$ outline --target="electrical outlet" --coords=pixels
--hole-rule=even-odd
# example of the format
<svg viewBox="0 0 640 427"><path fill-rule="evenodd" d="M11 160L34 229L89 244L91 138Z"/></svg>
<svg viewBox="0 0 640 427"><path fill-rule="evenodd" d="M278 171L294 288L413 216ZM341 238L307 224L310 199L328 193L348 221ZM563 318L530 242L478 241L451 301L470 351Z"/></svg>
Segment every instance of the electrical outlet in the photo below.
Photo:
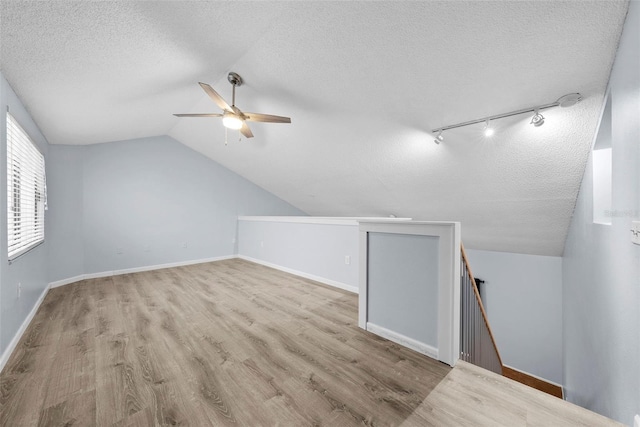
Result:
<svg viewBox="0 0 640 427"><path fill-rule="evenodd" d="M188 248L188 244L187 242L183 242L182 244L182 248L186 248L184 249Z"/></svg>
<svg viewBox="0 0 640 427"><path fill-rule="evenodd" d="M631 239L632 243L639 245L640 245L640 221L632 221L631 228Z"/></svg>
<svg viewBox="0 0 640 427"><path fill-rule="evenodd" d="M21 282L19 282L17 286L17 298L20 298L21 296Z"/></svg>
<svg viewBox="0 0 640 427"><path fill-rule="evenodd" d="M348 256L345 256L345 265L350 265L350 256L346 255Z"/></svg>

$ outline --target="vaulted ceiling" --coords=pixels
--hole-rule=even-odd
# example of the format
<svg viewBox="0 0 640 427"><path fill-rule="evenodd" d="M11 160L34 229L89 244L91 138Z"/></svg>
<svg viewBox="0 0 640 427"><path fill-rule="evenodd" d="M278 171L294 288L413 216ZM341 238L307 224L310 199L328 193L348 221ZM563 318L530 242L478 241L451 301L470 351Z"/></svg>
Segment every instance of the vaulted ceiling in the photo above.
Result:
<svg viewBox="0 0 640 427"><path fill-rule="evenodd" d="M627 1L257 2L158 1L55 2L2 0L1 5L1 69L51 144L90 144L168 134L310 214L324 216L402 216L416 219L462 221L463 241L470 248L560 256L599 117L608 79L627 8ZM238 132L228 132L228 146L220 119L177 119L172 113L220 112L196 83L207 82L230 102L231 88L225 77L230 70L239 73L246 83L237 89L236 103L242 110L290 116L293 124L251 124L255 138L238 142ZM485 139L480 125L448 131L442 144L434 145L431 130L442 126L553 101L570 92L580 92L585 99L574 107L545 110L545 126L531 127L529 114L495 121L496 135Z"/></svg>

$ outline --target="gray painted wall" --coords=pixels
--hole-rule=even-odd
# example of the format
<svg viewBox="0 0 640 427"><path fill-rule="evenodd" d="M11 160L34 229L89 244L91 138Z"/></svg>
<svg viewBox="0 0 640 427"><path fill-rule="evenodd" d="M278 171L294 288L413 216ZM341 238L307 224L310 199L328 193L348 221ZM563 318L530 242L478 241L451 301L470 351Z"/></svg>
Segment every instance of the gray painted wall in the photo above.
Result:
<svg viewBox="0 0 640 427"><path fill-rule="evenodd" d="M215 257L230 256L236 253L237 215L305 215L304 213L227 169L167 136L162 136L86 146L50 146L52 156L50 212L53 252L49 260L50 282L79 275Z"/></svg>
<svg viewBox="0 0 640 427"><path fill-rule="evenodd" d="M369 322L436 348L438 347L439 241L439 237L417 235L369 232L368 241L368 270L367 274L368 288L367 294L368 306L367 316Z"/></svg>
<svg viewBox="0 0 640 427"><path fill-rule="evenodd" d="M587 166L566 243L563 260L563 272L564 384L568 400L629 425L633 425L633 415L640 412L640 290L640 246L630 243L630 223L632 219L640 220L640 2L631 1L627 18L611 76L613 174L612 179L612 225L593 224L592 199L593 176L591 161Z"/></svg>
<svg viewBox="0 0 640 427"><path fill-rule="evenodd" d="M49 232L51 225L48 216L45 217L45 243L15 260L9 265L7 261L7 200L6 196L7 180L6 147L6 120L4 114L9 107L10 112L37 145L45 157L47 172L49 166L48 143L4 77L0 73L0 110L3 114L0 118L0 150L3 154L0 163L0 190L4 196L0 197L0 354L3 353L47 286L47 253L50 246L50 237ZM22 283L21 295L18 299L17 284Z"/></svg>
<svg viewBox="0 0 640 427"><path fill-rule="evenodd" d="M467 249L467 254L472 272L476 276L486 281L482 288L482 298L497 345L504 363L514 368L559 384L563 382L562 365L562 258Z"/></svg>
<svg viewBox="0 0 640 427"><path fill-rule="evenodd" d="M47 234L51 243L49 252L48 263L49 277L50 281L75 277L84 274L84 245L82 232L83 214L83 151L82 147L53 145L49 148L49 162L47 166L48 192L48 207L47 216L49 223Z"/></svg>
<svg viewBox="0 0 640 427"><path fill-rule="evenodd" d="M255 221L239 221L239 241L238 254L301 272L346 285L355 290L358 289L358 243L359 229L357 224L351 225L316 224ZM345 256L351 256L350 265L345 265Z"/></svg>

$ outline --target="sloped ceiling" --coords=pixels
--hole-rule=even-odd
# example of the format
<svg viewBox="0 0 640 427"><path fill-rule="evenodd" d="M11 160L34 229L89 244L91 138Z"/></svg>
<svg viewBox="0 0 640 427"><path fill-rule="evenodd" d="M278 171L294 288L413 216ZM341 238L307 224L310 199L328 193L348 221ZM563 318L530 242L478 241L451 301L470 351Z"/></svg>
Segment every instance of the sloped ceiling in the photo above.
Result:
<svg viewBox="0 0 640 427"><path fill-rule="evenodd" d="M582 176L598 121L609 74L628 4L624 1L262 2L150 1L130 2L1 1L1 70L23 101L51 144L89 144L168 134L310 214L325 216L402 216L416 219L461 221L465 246L481 249L560 256ZM196 82L208 82L230 102L231 88L225 77L230 70L240 73L246 83L237 90L236 104L243 110L290 116L292 125L252 123L255 139L238 141L238 133L229 131L227 146L220 119L177 119L172 112L219 112ZM490 139L482 136L482 125L447 131L444 144L433 144L433 128L552 101L570 92L580 92L585 99L573 108L545 110L546 124L538 128L529 125L530 114L495 121L496 134Z"/></svg>

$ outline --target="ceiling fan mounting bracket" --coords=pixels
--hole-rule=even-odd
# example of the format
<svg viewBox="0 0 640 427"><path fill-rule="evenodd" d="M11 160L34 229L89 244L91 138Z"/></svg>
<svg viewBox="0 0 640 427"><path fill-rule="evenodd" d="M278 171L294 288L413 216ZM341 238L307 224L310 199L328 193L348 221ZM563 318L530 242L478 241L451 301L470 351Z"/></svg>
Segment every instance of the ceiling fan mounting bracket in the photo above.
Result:
<svg viewBox="0 0 640 427"><path fill-rule="evenodd" d="M243 82L243 81L240 75L234 72L229 72L228 76L228 80L232 85L237 86L241 86Z"/></svg>

